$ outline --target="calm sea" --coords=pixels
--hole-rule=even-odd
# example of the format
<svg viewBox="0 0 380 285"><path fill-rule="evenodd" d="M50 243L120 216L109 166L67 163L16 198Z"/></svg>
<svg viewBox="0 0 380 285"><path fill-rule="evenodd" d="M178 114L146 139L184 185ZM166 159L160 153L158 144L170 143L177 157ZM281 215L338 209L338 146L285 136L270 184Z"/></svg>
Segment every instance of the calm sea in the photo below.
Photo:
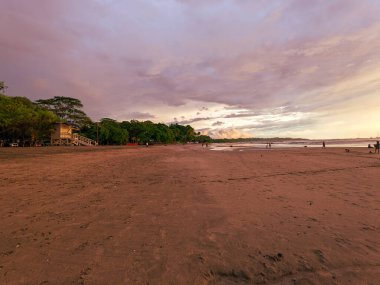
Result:
<svg viewBox="0 0 380 285"><path fill-rule="evenodd" d="M369 144L373 147L377 140L380 140L380 138L375 138L373 139L370 138L366 139L345 139L325 140L326 147L340 147L345 148L368 147ZM217 150L230 151L238 149L242 150L245 149L267 149L267 142L253 142L251 143L245 142L243 143L216 143L211 145L211 150ZM289 141L271 141L271 148L274 149L287 148L316 147L322 147L323 140L300 140L298 141L293 140Z"/></svg>

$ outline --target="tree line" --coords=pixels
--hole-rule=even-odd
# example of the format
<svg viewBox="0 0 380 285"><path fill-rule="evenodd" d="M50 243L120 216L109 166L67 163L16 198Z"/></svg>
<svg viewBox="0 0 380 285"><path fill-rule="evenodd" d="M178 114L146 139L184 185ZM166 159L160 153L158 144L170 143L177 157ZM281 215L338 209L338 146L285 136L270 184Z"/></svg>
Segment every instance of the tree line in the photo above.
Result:
<svg viewBox="0 0 380 285"><path fill-rule="evenodd" d="M100 119L100 122L90 124L81 128L81 134L92 139L97 141L103 145L115 145L129 143L145 144L148 143L161 143L163 144L179 142L184 143L197 141L202 142L211 141L210 137L203 136L195 132L193 128L190 125L184 126L176 124L167 125L162 123L154 123L150 121L139 121L135 120L118 122L109 118Z"/></svg>
<svg viewBox="0 0 380 285"><path fill-rule="evenodd" d="M110 118L104 118L97 122L93 122L82 109L83 105L79 99L68 97L61 97L57 96L53 98L36 100L34 102L24 97L10 97L0 93L0 143L3 144L14 142L18 142L24 146L31 146L43 142L47 143L50 142L50 137L55 128L55 123L62 122L69 124L75 128L80 134L96 141L101 145L121 145L129 143L147 144L145 143L161 143L165 144L179 142L183 143L196 141L201 142L211 142L211 137L199 134L189 125L184 126L177 124L168 125L161 123L154 123L150 121L139 121L135 120L119 122ZM0 87L5 86L0 84Z"/></svg>

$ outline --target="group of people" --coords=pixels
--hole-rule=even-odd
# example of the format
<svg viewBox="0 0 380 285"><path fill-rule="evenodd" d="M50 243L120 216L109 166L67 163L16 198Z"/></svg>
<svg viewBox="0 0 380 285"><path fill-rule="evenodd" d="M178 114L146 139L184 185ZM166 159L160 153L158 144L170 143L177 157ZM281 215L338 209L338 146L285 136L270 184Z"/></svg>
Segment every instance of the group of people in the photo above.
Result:
<svg viewBox="0 0 380 285"><path fill-rule="evenodd" d="M374 143L375 153L377 152L379 155L380 153L380 141L377 141L375 145ZM372 147L369 143L368 148L372 148Z"/></svg>
<svg viewBox="0 0 380 285"><path fill-rule="evenodd" d="M375 153L376 153L380 154L380 141L377 141L376 144L373 145L375 149ZM326 146L325 141L323 141L322 144L322 148L325 148ZM368 144L368 148L372 148L371 144ZM347 153L347 148L346 151Z"/></svg>

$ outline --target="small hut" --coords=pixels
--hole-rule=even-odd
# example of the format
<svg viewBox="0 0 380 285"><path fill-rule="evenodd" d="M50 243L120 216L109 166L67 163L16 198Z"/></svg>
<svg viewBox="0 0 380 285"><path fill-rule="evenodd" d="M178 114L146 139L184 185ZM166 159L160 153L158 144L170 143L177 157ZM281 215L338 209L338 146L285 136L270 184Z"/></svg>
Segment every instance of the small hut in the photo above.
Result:
<svg viewBox="0 0 380 285"><path fill-rule="evenodd" d="M59 122L55 124L55 131L52 133L51 138L51 144L54 145L70 145L71 143L73 131L73 127L72 126L65 123Z"/></svg>
<svg viewBox="0 0 380 285"><path fill-rule="evenodd" d="M55 131L52 133L51 138L51 144L54 145L70 145L95 146L99 144L97 142L93 140L80 135L72 132L78 129L70 125L65 123L60 122L55 124Z"/></svg>

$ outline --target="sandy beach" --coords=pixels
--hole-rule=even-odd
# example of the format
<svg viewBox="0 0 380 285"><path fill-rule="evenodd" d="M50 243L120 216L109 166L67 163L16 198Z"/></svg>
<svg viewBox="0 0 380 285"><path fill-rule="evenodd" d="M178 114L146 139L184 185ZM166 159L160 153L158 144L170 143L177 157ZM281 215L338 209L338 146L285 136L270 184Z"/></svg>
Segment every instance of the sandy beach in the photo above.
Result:
<svg viewBox="0 0 380 285"><path fill-rule="evenodd" d="M341 148L330 148L242 151L211 151L199 145L136 147L92 147L0 148L0 284L276 284L380 284L380 155L370 154L366 148L351 149L348 154Z"/></svg>

